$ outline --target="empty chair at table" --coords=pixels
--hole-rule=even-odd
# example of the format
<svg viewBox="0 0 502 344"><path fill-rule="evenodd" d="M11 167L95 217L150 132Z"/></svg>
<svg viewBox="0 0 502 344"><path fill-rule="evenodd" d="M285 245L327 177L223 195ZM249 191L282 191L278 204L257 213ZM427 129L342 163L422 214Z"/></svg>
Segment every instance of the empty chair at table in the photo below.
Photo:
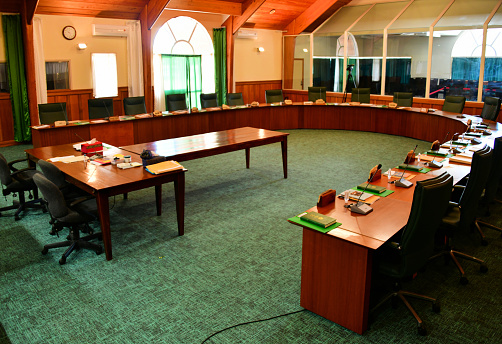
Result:
<svg viewBox="0 0 502 344"><path fill-rule="evenodd" d="M326 87L308 87L308 100L314 102L319 99L326 101Z"/></svg>
<svg viewBox="0 0 502 344"><path fill-rule="evenodd" d="M56 103L38 104L40 122L42 125L55 123L57 121L63 121L67 122L66 102L59 102L61 103Z"/></svg>
<svg viewBox="0 0 502 344"><path fill-rule="evenodd" d="M244 105L244 101L243 98L242 93L227 93L227 104L230 106L235 106Z"/></svg>
<svg viewBox="0 0 502 344"><path fill-rule="evenodd" d="M130 116L138 114L143 114L147 112L146 109L145 99L144 96L140 96L136 97L128 97L123 99L124 110L124 114Z"/></svg>
<svg viewBox="0 0 502 344"><path fill-rule="evenodd" d="M405 92L394 92L393 101L395 103L400 107L411 107L413 103L413 93Z"/></svg>
<svg viewBox="0 0 502 344"><path fill-rule="evenodd" d="M185 110L187 109L186 99L186 95L184 93L181 93L177 94L167 94L166 97L166 105L167 111L172 112L172 111Z"/></svg>
<svg viewBox="0 0 502 344"><path fill-rule="evenodd" d="M265 91L265 95L266 103L275 103L282 102L284 101L282 89L277 89L275 90L267 90Z"/></svg>
<svg viewBox="0 0 502 344"><path fill-rule="evenodd" d="M442 111L450 112L455 113L462 113L463 111L466 99L464 96L446 96L445 99L442 109Z"/></svg>
<svg viewBox="0 0 502 344"><path fill-rule="evenodd" d="M107 98L95 98L93 99L88 99L88 109L89 119L109 118L114 115L113 108L113 99Z"/></svg>
<svg viewBox="0 0 502 344"><path fill-rule="evenodd" d="M201 95L200 93L201 108L207 108L214 107L218 107L217 97L216 93L208 93L206 94L202 93Z"/></svg>

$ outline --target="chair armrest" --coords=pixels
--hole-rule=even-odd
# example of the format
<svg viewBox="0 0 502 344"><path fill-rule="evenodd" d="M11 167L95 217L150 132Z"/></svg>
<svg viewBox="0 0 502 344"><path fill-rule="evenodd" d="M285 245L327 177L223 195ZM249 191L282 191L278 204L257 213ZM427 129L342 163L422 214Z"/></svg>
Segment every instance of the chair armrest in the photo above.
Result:
<svg viewBox="0 0 502 344"><path fill-rule="evenodd" d="M22 183L26 184L26 180L23 179L18 177L19 174L24 172L34 170L31 168L25 168L23 169L17 170L11 173L11 177L15 180L21 183Z"/></svg>
<svg viewBox="0 0 502 344"><path fill-rule="evenodd" d="M449 207L459 207L459 204L457 202L449 201Z"/></svg>
<svg viewBox="0 0 502 344"><path fill-rule="evenodd" d="M464 189L467 187L464 185L454 185L454 189Z"/></svg>
<svg viewBox="0 0 502 344"><path fill-rule="evenodd" d="M72 208L79 204L91 199L94 199L95 197L91 195L87 196L81 197L75 200L70 203L69 207Z"/></svg>
<svg viewBox="0 0 502 344"><path fill-rule="evenodd" d="M8 165L11 171L18 171L18 169L13 166L14 164L26 161L28 161L27 157L22 159L19 159L8 162ZM28 168L31 169L35 169L33 168Z"/></svg>
<svg viewBox="0 0 502 344"><path fill-rule="evenodd" d="M397 242L392 241L388 241L384 243L385 247L393 249L399 251L401 250L400 244Z"/></svg>

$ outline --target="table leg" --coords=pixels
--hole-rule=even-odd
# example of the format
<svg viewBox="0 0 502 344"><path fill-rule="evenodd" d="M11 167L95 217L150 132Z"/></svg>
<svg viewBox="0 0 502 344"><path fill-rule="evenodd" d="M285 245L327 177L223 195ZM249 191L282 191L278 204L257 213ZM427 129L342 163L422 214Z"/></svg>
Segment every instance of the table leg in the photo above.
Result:
<svg viewBox="0 0 502 344"><path fill-rule="evenodd" d="M155 188L156 207L157 209L157 216L160 216L162 213L162 185L156 185Z"/></svg>
<svg viewBox="0 0 502 344"><path fill-rule="evenodd" d="M283 168L284 178L287 178L287 137L285 136L283 141L281 141L282 159L283 164Z"/></svg>
<svg viewBox="0 0 502 344"><path fill-rule="evenodd" d="M109 203L108 196L100 193L96 193L96 198L98 210L101 226L102 238L106 256L107 261L113 259L112 254L111 235L110 230L109 207Z"/></svg>
<svg viewBox="0 0 502 344"><path fill-rule="evenodd" d="M250 165L250 148L245 148L246 164L246 168L249 169Z"/></svg>
<svg viewBox="0 0 502 344"><path fill-rule="evenodd" d="M178 233L180 236L184 235L184 208L185 186L185 173L183 172L181 173L177 173L178 175L177 179L174 180L175 195L176 203L177 218L178 228Z"/></svg>

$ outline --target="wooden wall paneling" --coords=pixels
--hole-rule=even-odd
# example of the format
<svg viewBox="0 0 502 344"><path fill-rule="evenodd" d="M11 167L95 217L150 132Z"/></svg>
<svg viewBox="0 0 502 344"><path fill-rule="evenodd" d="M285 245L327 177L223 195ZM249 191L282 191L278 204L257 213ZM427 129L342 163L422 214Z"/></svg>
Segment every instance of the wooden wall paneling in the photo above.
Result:
<svg viewBox="0 0 502 344"><path fill-rule="evenodd" d="M290 106L274 107L270 112L270 130L283 129L295 129L299 128L298 115L298 106Z"/></svg>
<svg viewBox="0 0 502 344"><path fill-rule="evenodd" d="M270 127L270 107L257 107L255 108L242 109L241 111L237 111L236 116L236 126L239 127L246 127L246 126L258 128L269 129Z"/></svg>
<svg viewBox="0 0 502 344"><path fill-rule="evenodd" d="M99 141L110 144L114 146L122 146L135 144L134 135L131 134L134 133L134 128L133 121L124 121L120 122L116 122L104 123L89 125L90 129L90 134L91 138L95 138Z"/></svg>
<svg viewBox="0 0 502 344"><path fill-rule="evenodd" d="M12 108L10 96L8 93L0 93L0 146L10 145L15 143L14 138L14 130L13 126L14 124L12 112Z"/></svg>
<svg viewBox="0 0 502 344"><path fill-rule="evenodd" d="M265 90L276 89L281 89L282 84L282 80L270 80L268 81L255 81L241 82L237 82L235 86L236 92L242 92L244 101L247 104L256 101L260 103L265 103Z"/></svg>
<svg viewBox="0 0 502 344"><path fill-rule="evenodd" d="M223 110L219 111L211 111L207 112L208 116L208 123L210 132L230 129L237 128L237 122L236 118L238 111L236 110Z"/></svg>
<svg viewBox="0 0 502 344"><path fill-rule="evenodd" d="M403 134L407 132L408 114L398 110L375 108L371 108L374 115L375 123L375 131L380 133L384 133L393 135L397 135L408 136Z"/></svg>
<svg viewBox="0 0 502 344"><path fill-rule="evenodd" d="M47 129L37 129L39 130L32 129L32 140L34 148L45 146L50 146L57 145L74 142L81 142L83 138L83 140L87 140L91 139L90 130L90 125L85 125L83 126L66 126Z"/></svg>
<svg viewBox="0 0 502 344"><path fill-rule="evenodd" d="M133 121L134 127L134 138L135 144L148 142L160 140L168 138L165 133L168 133L169 119L167 118L158 119L156 118L147 118Z"/></svg>

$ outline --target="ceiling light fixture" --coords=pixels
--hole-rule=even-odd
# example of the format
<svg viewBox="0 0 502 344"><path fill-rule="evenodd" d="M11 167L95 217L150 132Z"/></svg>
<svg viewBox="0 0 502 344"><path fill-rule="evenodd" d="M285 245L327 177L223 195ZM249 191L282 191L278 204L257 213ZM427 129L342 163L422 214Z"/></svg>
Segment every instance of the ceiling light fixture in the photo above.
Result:
<svg viewBox="0 0 502 344"><path fill-rule="evenodd" d="M87 48L87 45L84 43L79 43L78 45L78 49L81 50L83 50Z"/></svg>
<svg viewBox="0 0 502 344"><path fill-rule="evenodd" d="M269 14L273 14L277 11L275 9L271 9L269 13Z"/></svg>
<svg viewBox="0 0 502 344"><path fill-rule="evenodd" d="M266 50L262 47L258 47L257 50L259 52L263 52Z"/></svg>

